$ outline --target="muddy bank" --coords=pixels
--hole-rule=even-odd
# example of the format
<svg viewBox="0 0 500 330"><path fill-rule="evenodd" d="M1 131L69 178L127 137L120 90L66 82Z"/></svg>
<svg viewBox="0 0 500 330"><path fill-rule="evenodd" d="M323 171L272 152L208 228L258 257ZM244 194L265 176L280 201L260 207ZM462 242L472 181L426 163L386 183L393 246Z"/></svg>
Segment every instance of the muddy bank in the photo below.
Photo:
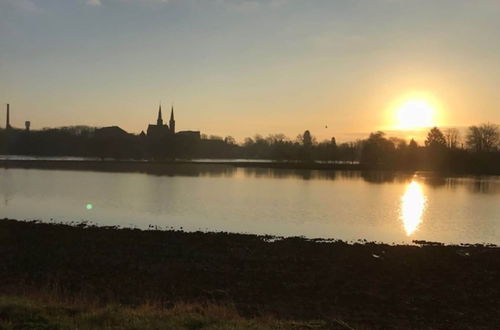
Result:
<svg viewBox="0 0 500 330"><path fill-rule="evenodd" d="M309 320L313 319L330 320L341 319L354 328L492 329L500 324L500 249L496 247L474 246L447 246L427 244L415 246L393 246L373 243L349 244L338 241L317 241L298 238L276 239L251 235L219 233L188 233L176 231L153 231L46 224L0 219L0 294L26 294L41 290L56 295L106 303L118 303L134 306L153 300L167 307L179 302L231 304L244 316L272 315L279 318Z"/></svg>

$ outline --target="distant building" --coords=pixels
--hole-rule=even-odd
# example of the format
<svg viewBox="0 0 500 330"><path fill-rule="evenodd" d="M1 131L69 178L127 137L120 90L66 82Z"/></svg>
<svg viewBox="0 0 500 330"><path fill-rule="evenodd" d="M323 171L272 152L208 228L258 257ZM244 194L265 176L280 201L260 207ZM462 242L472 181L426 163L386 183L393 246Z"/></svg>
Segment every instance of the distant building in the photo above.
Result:
<svg viewBox="0 0 500 330"><path fill-rule="evenodd" d="M10 121L10 106L7 102L6 109L6 130L11 128Z"/></svg>
<svg viewBox="0 0 500 330"><path fill-rule="evenodd" d="M176 132L176 136L184 139L196 140L200 140L201 138L201 136L200 131L181 131L177 133Z"/></svg>
<svg viewBox="0 0 500 330"><path fill-rule="evenodd" d="M152 124L149 125L147 131L147 135L148 137L159 138L175 134L175 124L173 107L172 106L170 119L169 124L170 122L170 128L167 124L163 124L161 104L158 111L158 116L156 125Z"/></svg>
<svg viewBox="0 0 500 330"><path fill-rule="evenodd" d="M169 122L170 128L170 132L171 134L175 134L175 128L174 111L173 107L172 105L170 118Z"/></svg>
<svg viewBox="0 0 500 330"><path fill-rule="evenodd" d="M141 132L139 136L143 138L146 137L155 139L159 138L170 137L175 137L176 141L179 142L183 141L188 142L193 142L201 139L201 135L199 131L184 131L176 132L176 124L174 116L174 110L173 105L171 109L169 124L168 125L163 123L161 104L158 110L158 115L156 124L149 124L147 129L147 133Z"/></svg>
<svg viewBox="0 0 500 330"><path fill-rule="evenodd" d="M12 126L10 122L10 105L8 102L6 105L6 119L5 130L10 131L17 131L22 129L18 129ZM28 133L30 130L31 122L29 121L25 121L25 128Z"/></svg>
<svg viewBox="0 0 500 330"><path fill-rule="evenodd" d="M117 126L109 126L111 127L106 127L100 128L95 130L95 135L96 137L105 138L120 138L127 137L130 135L126 131L121 128Z"/></svg>

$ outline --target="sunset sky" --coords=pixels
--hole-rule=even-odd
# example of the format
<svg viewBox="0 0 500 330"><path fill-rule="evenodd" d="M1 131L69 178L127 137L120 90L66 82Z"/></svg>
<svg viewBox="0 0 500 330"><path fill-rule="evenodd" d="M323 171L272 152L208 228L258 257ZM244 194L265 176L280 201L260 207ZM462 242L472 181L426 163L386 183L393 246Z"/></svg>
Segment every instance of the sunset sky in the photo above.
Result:
<svg viewBox="0 0 500 330"><path fill-rule="evenodd" d="M176 110L177 130L192 129L221 136L232 135L238 140L256 134L283 133L293 138L307 128L320 140L335 136L340 141L354 140L378 129L393 131L409 125L413 120L398 121L397 110L409 102L427 102L434 112L428 123L444 127L462 127L483 122L500 123L500 1L492 0L128 0L0 0L0 103L11 103L13 126L22 127L25 120L31 120L34 129L78 124L96 126L117 125L136 134L155 121L159 102L167 110L173 101ZM0 111L0 125L4 125L5 113Z"/></svg>

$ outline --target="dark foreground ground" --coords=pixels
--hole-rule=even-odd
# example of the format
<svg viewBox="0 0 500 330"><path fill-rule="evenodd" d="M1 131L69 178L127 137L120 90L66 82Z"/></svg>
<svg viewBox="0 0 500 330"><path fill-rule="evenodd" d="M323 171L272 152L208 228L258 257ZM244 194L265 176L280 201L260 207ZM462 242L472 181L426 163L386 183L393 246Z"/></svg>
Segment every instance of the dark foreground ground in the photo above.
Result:
<svg viewBox="0 0 500 330"><path fill-rule="evenodd" d="M136 306L155 306L154 312L149 311L148 317L153 317L159 308L167 319L172 316L171 311L179 306L224 306L239 318L226 328L242 327L261 328L270 324L272 328L307 328L402 329L497 329L500 324L500 249L496 247L472 246L443 246L427 244L416 246L394 246L370 243L360 244L292 238L275 240L265 237L220 233L187 233L176 231L148 231L48 224L0 219L0 316L0 324L15 325L15 313L38 315L29 308L52 315L44 306L33 307L32 299L44 298L53 304L94 305L93 314L98 306L121 305L117 318L123 320L137 312ZM220 328L216 323L178 321L184 328ZM66 309L66 317L88 315ZM277 320L268 324L263 320ZM49 316L40 316L45 322ZM134 328L131 320L127 327Z"/></svg>

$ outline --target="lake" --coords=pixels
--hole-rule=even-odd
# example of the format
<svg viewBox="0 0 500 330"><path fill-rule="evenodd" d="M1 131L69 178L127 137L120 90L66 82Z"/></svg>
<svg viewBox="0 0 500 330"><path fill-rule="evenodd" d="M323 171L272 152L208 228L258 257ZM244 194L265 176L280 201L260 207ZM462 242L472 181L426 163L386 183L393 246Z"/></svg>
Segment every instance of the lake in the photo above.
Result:
<svg viewBox="0 0 500 330"><path fill-rule="evenodd" d="M0 169L0 217L5 218L62 222L87 221L101 225L117 225L126 227L198 230L340 239L349 241L364 240L392 243L410 243L413 239L451 243L490 243L500 245L500 176L445 177L429 173L410 173L296 170L255 168L239 168L225 165L203 164L171 165L168 175L58 170L14 169Z"/></svg>

